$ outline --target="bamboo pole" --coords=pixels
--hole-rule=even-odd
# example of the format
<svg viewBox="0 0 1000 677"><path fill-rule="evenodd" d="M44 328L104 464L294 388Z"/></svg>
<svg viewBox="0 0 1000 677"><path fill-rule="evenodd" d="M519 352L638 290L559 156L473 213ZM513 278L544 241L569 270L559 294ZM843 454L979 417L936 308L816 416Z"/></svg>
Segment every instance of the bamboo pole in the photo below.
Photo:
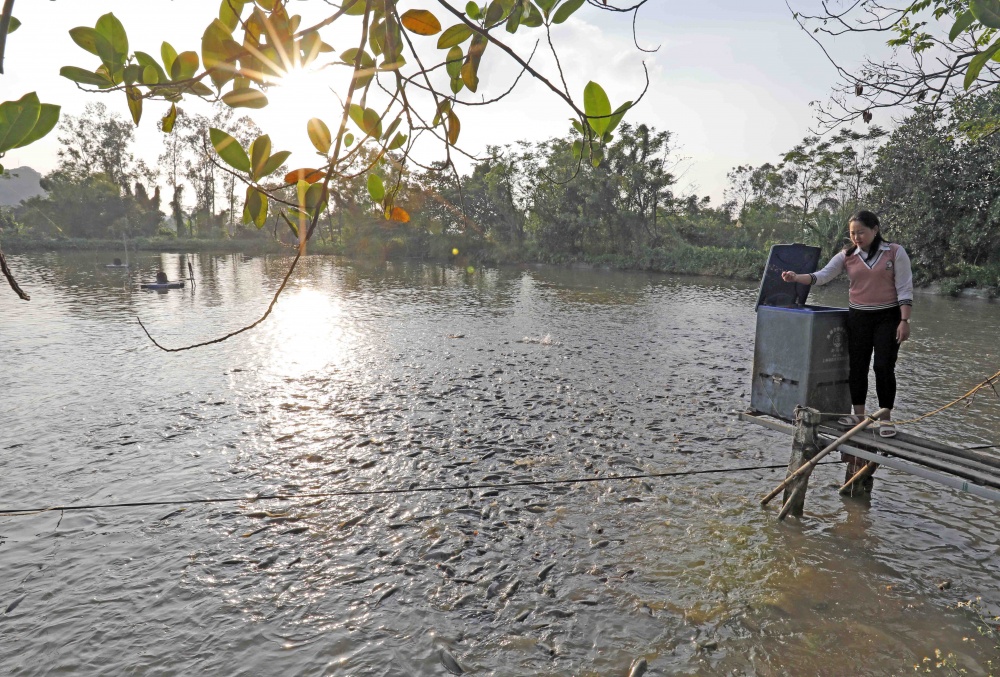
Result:
<svg viewBox="0 0 1000 677"><path fill-rule="evenodd" d="M813 458L786 477L784 481L780 484L759 502L762 506L766 505L794 479L804 473L809 472L817 465L819 461L853 436L869 427L872 423L876 422L881 415L890 413L888 408L882 408L872 414L866 416L864 420L819 452Z"/></svg>
<svg viewBox="0 0 1000 677"><path fill-rule="evenodd" d="M783 505L779 512L778 517L779 520L783 520L793 508L795 501L803 491L803 485L800 485L793 490L791 494Z"/></svg>
<svg viewBox="0 0 1000 677"><path fill-rule="evenodd" d="M853 485L858 481L870 474L872 474L877 467L877 463L870 461L848 480L844 485L840 487L839 492L841 494L853 493Z"/></svg>

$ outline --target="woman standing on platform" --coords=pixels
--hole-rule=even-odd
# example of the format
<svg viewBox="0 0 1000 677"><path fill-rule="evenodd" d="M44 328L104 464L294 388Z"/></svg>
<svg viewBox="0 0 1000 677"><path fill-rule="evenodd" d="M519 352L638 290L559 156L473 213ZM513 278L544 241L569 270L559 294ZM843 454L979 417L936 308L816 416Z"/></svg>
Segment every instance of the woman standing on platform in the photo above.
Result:
<svg viewBox="0 0 1000 677"><path fill-rule="evenodd" d="M851 245L835 255L823 269L813 274L798 274L786 270L782 275L783 281L804 284L827 284L846 269L850 283L848 324L849 382L853 413L840 419L842 425L855 425L863 420L868 389L868 375L873 353L876 392L880 408L893 409L896 393L895 365L900 344L909 339L913 292L910 259L901 245L883 241L878 217L870 211L858 211L848 220ZM896 433L889 412L883 416L878 431L881 437L893 437ZM856 468L865 463L859 459L850 456L847 460Z"/></svg>

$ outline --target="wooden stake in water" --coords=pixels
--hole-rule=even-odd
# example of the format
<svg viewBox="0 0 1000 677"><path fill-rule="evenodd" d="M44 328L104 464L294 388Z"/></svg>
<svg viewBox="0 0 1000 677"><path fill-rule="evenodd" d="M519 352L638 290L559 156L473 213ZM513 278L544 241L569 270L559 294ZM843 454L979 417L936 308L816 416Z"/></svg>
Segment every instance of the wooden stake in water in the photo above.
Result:
<svg viewBox="0 0 1000 677"><path fill-rule="evenodd" d="M839 490L839 494L853 494L853 485L859 481L873 474L877 468L877 464L874 462L869 462L864 466L845 483Z"/></svg>
<svg viewBox="0 0 1000 677"><path fill-rule="evenodd" d="M858 433L864 430L874 423L883 415L887 415L891 411L885 407L870 415L866 416L864 420L819 452L813 458L786 477L786 479L760 501L761 505L765 505L769 502L799 475L811 471L824 457L836 449L843 443Z"/></svg>
<svg viewBox="0 0 1000 677"><path fill-rule="evenodd" d="M796 427L788 469L789 474L793 473L816 455L820 448L818 441L818 428L822 421L822 414L817 409L797 407L795 411ZM781 510L778 515L779 519L784 519L789 513L799 517L803 514L804 504L811 472L805 472L798 475L786 486Z"/></svg>

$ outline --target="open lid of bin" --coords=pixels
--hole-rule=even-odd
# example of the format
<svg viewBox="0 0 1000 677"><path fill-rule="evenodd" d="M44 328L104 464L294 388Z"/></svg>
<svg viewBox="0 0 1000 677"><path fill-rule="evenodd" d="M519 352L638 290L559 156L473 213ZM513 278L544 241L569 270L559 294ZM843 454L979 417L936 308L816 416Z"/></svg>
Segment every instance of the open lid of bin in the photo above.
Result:
<svg viewBox="0 0 1000 677"><path fill-rule="evenodd" d="M813 273L817 270L821 251L819 247L796 243L772 245L770 250L761 284L755 309L762 305L768 306L789 307L804 305L811 286L782 281L781 274L785 271L792 271L799 274Z"/></svg>

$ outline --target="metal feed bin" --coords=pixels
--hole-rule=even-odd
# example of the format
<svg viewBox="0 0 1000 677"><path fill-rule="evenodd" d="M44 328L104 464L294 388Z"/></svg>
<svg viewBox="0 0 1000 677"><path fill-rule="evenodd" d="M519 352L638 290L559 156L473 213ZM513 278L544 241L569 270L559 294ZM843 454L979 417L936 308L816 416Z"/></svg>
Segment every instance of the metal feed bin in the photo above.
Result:
<svg viewBox="0 0 1000 677"><path fill-rule="evenodd" d="M788 269L797 273L811 273L817 270L820 248L799 244L784 244L771 247L758 296L751 406L756 411L791 421L796 406L808 406L823 412L850 412L850 397L848 385L849 362L847 348L847 309L805 305L810 286L783 282L780 274Z"/></svg>

